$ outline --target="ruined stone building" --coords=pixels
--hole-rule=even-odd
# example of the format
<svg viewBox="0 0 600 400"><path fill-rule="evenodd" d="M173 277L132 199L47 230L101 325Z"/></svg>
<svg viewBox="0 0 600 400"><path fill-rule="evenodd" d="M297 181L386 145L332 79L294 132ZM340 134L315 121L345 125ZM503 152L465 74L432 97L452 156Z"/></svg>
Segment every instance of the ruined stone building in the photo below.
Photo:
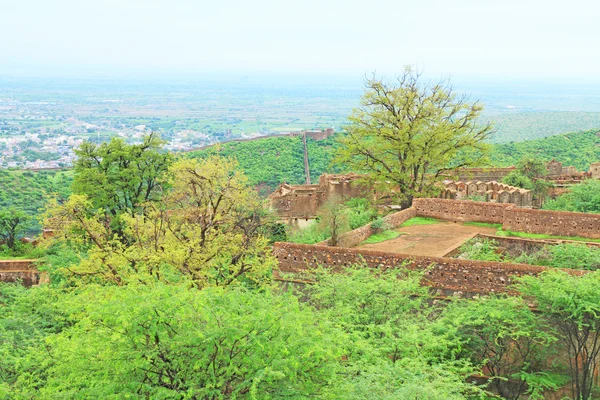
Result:
<svg viewBox="0 0 600 400"><path fill-rule="evenodd" d="M336 197L341 199L368 196L368 192L364 186L357 182L362 176L355 174L323 174L319 179L319 184L315 185L290 185L285 183L280 185L272 194L268 196L272 207L281 219L291 220L300 219L308 220L316 218L318 210L322 206L330 199Z"/></svg>
<svg viewBox="0 0 600 400"><path fill-rule="evenodd" d="M457 181L447 180L443 182L444 188L441 192L439 198L458 200L465 200L472 196L479 196L487 202L502 203L509 203L521 207L531 208L533 205L532 191L508 185L495 181L490 181L486 182L482 181Z"/></svg>

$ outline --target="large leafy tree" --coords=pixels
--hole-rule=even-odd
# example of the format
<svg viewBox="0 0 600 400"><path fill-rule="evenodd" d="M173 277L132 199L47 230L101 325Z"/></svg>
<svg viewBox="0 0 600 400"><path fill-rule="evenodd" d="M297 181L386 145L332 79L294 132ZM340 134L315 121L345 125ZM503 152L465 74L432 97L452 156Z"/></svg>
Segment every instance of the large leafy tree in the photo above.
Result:
<svg viewBox="0 0 600 400"><path fill-rule="evenodd" d="M524 295L530 297L535 303L537 308L566 350L568 357L571 380L572 398L583 400L594 398L594 384L600 361L600 293L598 289L600 282L600 272L595 272L580 276L573 276L559 270L553 270L544 273L538 277L525 276L521 278L518 289Z"/></svg>
<svg viewBox="0 0 600 400"><path fill-rule="evenodd" d="M434 183L442 178L445 172L455 168L473 166L482 162L487 148L483 141L494 131L490 124L480 125L476 122L483 109L482 104L470 102L465 96L458 95L447 81L432 83L423 83L420 74L408 66L393 83L374 77L366 80L366 89L361 101L361 106L353 111L349 118L349 124L345 128L348 133L340 138L341 145L336 158L337 162L352 170L366 174L371 183L386 191L392 190L405 205L409 205L415 196L429 195L436 190Z"/></svg>
<svg viewBox="0 0 600 400"><path fill-rule="evenodd" d="M548 352L548 344L555 340L553 336L543 330L538 329L541 325L538 318L520 297L484 297L476 301L456 299L443 311L442 318L438 321L449 336L457 338L460 343L460 355L471 360L476 365L481 365L490 377L490 386L505 399L517 399L526 392L538 397L544 388L557 386L550 381L543 379L543 354Z"/></svg>
<svg viewBox="0 0 600 400"><path fill-rule="evenodd" d="M73 193L86 195L91 201L94 207L106 213L107 217L113 219L124 213L134 214L143 203L160 198L163 190L163 178L172 161L172 154L162 151L163 142L156 134L152 133L144 137L140 144L127 144L122 138L114 138L109 142L97 146L91 142L85 142L76 150L77 160L74 165Z"/></svg>
<svg viewBox="0 0 600 400"><path fill-rule="evenodd" d="M266 236L270 218L257 194L247 183L246 177L238 169L235 161L215 156L202 160L181 160L170 168L170 192L157 201L144 203L139 213L120 216L121 225L118 231L105 221L103 211L95 208L93 200L81 195L72 195L65 204L52 206L47 215L58 229L57 238L89 246L87 257L69 270L72 274L86 279L107 281L121 285L133 282L152 280L174 282L184 277L198 287L227 285L240 283L260 285L268 280L275 261L270 253Z"/></svg>
<svg viewBox="0 0 600 400"><path fill-rule="evenodd" d="M240 289L209 288L201 291L159 283L154 285L104 286L90 285L75 295L63 297L62 306L77 318L74 324L48 339L42 353L47 358L41 387L34 387L38 398L97 398L226 399L315 398L334 378L340 367L342 348L338 343L343 339L332 325L315 317L314 312L291 295L275 295L270 293Z"/></svg>

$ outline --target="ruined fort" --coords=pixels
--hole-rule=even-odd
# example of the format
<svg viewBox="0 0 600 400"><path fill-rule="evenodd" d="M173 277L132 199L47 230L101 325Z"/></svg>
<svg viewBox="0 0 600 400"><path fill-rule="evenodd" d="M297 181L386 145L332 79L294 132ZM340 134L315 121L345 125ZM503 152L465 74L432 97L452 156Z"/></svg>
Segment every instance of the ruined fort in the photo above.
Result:
<svg viewBox="0 0 600 400"><path fill-rule="evenodd" d="M309 281L311 269L320 266L336 269L358 264L373 268L405 268L424 271L422 284L430 286L439 296L453 295L470 296L493 293L512 293L510 286L516 277L527 275L535 276L545 271L546 267L511 263L465 260L450 257L451 250L444 257L423 256L368 250L356 247L376 231L372 223L341 235L336 247L328 246L327 241L314 245L286 243L275 243L273 250L281 268L277 279ZM600 239L600 215L592 214L525 209L506 203L492 203L431 198L427 199L415 199L412 207L384 217L387 226L394 229L415 216L428 217L457 222L478 222L502 225L503 229L521 232L538 233L547 235L578 236L593 239ZM549 242L529 239L510 238L512 245L523 240L525 246L538 246ZM568 274L581 275L588 271L568 270Z"/></svg>

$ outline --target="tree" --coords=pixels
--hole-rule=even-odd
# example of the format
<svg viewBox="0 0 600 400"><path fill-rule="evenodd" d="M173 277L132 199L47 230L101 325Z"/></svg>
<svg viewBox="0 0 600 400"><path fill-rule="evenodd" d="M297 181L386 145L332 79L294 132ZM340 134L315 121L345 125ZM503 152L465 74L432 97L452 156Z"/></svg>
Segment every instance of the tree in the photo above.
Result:
<svg viewBox="0 0 600 400"><path fill-rule="evenodd" d="M487 147L484 140L494 131L489 123L481 126L476 122L484 107L478 103L472 103L464 96L457 95L447 80L422 84L420 74L410 67L406 68L393 84L373 76L365 82L366 89L359 108L353 110L346 128L347 134L341 137L336 162L357 172L366 173L370 183L380 188L378 192L390 192L406 206L411 205L413 197L430 195L437 190L434 183L442 179L444 174L455 168L473 166L483 162Z"/></svg>
<svg viewBox="0 0 600 400"><path fill-rule="evenodd" d="M109 142L96 145L88 141L84 142L75 152L78 157L74 165L73 193L86 195L91 201L94 208L102 210L106 215L106 219L113 221L115 226L118 222L118 217L125 212L131 215L140 210L140 206L146 202L156 200L161 197L164 187L164 177L172 161L172 157L169 153L161 151L164 143L156 134L153 133L144 137L141 144L127 144L122 138L114 138Z"/></svg>
<svg viewBox="0 0 600 400"><path fill-rule="evenodd" d="M572 399L587 400L593 397L594 376L598 373L598 368L600 348L600 293L597 288L600 284L600 272L595 272L580 276L573 276L559 270L550 270L537 277L527 276L521 278L517 288L523 295L531 298L547 323L548 327L552 328L567 352L571 379Z"/></svg>
<svg viewBox="0 0 600 400"><path fill-rule="evenodd" d="M476 300L454 300L443 312L440 322L449 335L457 337L462 356L471 359L474 364L483 366L490 376L490 384L503 398L516 400L524 393L536 393L545 388L534 384L542 371L543 363L543 354L548 352L547 345L555 339L551 335L539 329L541 325L535 315L524 301L517 297L491 297Z"/></svg>
<svg viewBox="0 0 600 400"><path fill-rule="evenodd" d="M600 213L600 180L592 179L587 179L583 183L575 185L570 188L569 192L562 195L553 200L550 200L544 204L544 209L570 211L590 213Z"/></svg>
<svg viewBox="0 0 600 400"><path fill-rule="evenodd" d="M332 273L328 270L316 270L313 277L316 282L301 293L319 312L317 318L330 322L343 331L345 354L344 368L332 384L327 398L362 399L368 398L387 399L464 399L480 390L466 381L476 370L470 364L453 358L452 350L456 345L447 336L438 334L435 327L429 319L432 311L428 288L421 285L422 273L400 269L373 270L364 266L353 266L340 273Z"/></svg>
<svg viewBox="0 0 600 400"><path fill-rule="evenodd" d="M337 246L340 234L348 230L348 218L346 212L345 214L346 209L341 199L334 197L332 197L321 208L318 213L319 223L320 228L330 233L329 244L331 246Z"/></svg>
<svg viewBox="0 0 600 400"><path fill-rule="evenodd" d="M548 175L548 171L547 169L546 162L540 159L529 157L524 157L517 163L517 169L520 174L527 177L532 180L542 178Z"/></svg>
<svg viewBox="0 0 600 400"><path fill-rule="evenodd" d="M267 291L253 291L242 289L209 288L199 291L159 283L154 285L107 286L101 287L93 285L64 301L65 308L78 317L76 323L63 333L50 338L44 352L52 360L46 372L47 379L35 398L146 398L235 399L300 398L316 398L333 379L340 368L342 348L339 343L343 338L334 326L317 318L311 308L304 306L291 294L275 295Z"/></svg>
<svg viewBox="0 0 600 400"><path fill-rule="evenodd" d="M18 235L25 231L27 228L27 224L30 219L24 212L13 207L0 211L0 235L4 240L8 248L15 251L17 244Z"/></svg>
<svg viewBox="0 0 600 400"><path fill-rule="evenodd" d="M71 274L90 280L108 281L120 285L136 282L152 280L171 282L187 279L197 288L237 284L261 285L270 280L270 272L276 262L270 254L267 237L270 219L256 192L251 188L233 160L212 156L205 160L181 160L170 168L170 191L162 199L142 204L138 213L121 215L121 228L116 232L104 219L104 212L95 210L93 201L82 195L72 195L65 204L52 206L46 216L58 229L57 238L89 246L88 256L70 270Z"/></svg>
<svg viewBox="0 0 600 400"><path fill-rule="evenodd" d="M533 199L537 201L536 205L541 206L550 193L550 189L554 186L552 182L544 179L548 173L545 162L539 159L528 157L523 157L517 165L517 170L512 172L503 178L503 182L509 185L525 189L532 191Z"/></svg>

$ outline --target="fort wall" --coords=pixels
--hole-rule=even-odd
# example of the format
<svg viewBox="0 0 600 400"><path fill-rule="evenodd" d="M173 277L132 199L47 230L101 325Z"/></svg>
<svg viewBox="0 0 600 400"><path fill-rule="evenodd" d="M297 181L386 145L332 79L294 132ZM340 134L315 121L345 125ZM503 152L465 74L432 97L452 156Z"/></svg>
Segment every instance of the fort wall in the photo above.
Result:
<svg viewBox="0 0 600 400"><path fill-rule="evenodd" d="M273 252L279 263L280 273L293 275L298 279L310 279L309 270L321 266L327 267L339 271L351 265L362 264L372 268L404 268L412 270L426 271L422 283L437 290L439 295L458 294L469 295L495 293L515 293L509 286L514 283L515 277L528 276L537 276L548 268L543 267L519 264L465 260L449 258L405 255L368 250L287 243L274 243ZM566 270L570 274L580 276L588 272L576 270Z"/></svg>
<svg viewBox="0 0 600 400"><path fill-rule="evenodd" d="M427 198L429 199L414 199L413 204L418 216L431 217L453 221L462 222L472 221L502 224L502 229L531 233L561 236L577 236L589 238L600 238L600 214L593 214L526 209L516 207L510 204L503 204Z"/></svg>
<svg viewBox="0 0 600 400"><path fill-rule="evenodd" d="M502 224L504 220L504 213L506 209L513 206L510 204L467 201L429 198L413 199L413 206L416 210L417 216L429 217L448 220L458 222L481 222Z"/></svg>
<svg viewBox="0 0 600 400"><path fill-rule="evenodd" d="M540 210L532 210L513 208L505 209L503 225L503 229L523 232L561 236L579 236L589 238L600 238L600 215L583 213Z"/></svg>
<svg viewBox="0 0 600 400"><path fill-rule="evenodd" d="M41 273L36 269L35 264L36 260L0 260L0 282L14 282L21 281L24 286L31 286L39 284L40 282Z"/></svg>

